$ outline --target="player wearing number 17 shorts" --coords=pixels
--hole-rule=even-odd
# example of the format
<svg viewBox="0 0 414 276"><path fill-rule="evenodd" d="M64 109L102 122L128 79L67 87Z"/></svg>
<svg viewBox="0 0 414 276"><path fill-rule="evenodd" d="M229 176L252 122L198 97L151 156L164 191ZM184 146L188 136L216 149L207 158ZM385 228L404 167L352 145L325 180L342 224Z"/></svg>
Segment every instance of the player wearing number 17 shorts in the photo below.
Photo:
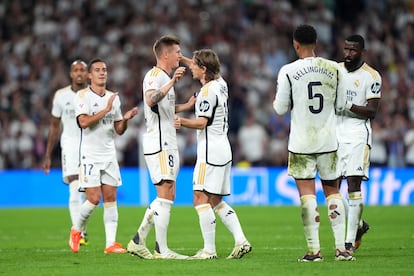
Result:
<svg viewBox="0 0 414 276"><path fill-rule="evenodd" d="M328 206L328 214L332 228L335 241L335 260L353 260L352 255L345 250L345 209L342 197L338 189L337 154L338 144L336 134L336 110L345 107L345 95L342 86L343 71L337 63L320 57L316 57L314 50L316 46L317 34L314 28L309 25L300 25L293 33L293 46L298 57L296 61L283 66L280 70L277 81L277 90L273 106L278 115L285 114L290 108L291 116L291 126L288 145L289 156L288 165L288 174L294 178L299 192L302 211L302 221L308 249L305 255L297 260L306 262L323 260L320 251L319 231L320 217L317 207L315 181L316 171L320 177Z"/></svg>

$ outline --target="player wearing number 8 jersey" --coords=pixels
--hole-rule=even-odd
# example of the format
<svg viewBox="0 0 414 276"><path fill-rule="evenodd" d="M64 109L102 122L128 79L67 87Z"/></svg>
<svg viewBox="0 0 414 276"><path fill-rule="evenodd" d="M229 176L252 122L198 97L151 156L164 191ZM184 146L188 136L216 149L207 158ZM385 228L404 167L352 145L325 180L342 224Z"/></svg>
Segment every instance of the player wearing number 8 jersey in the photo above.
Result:
<svg viewBox="0 0 414 276"><path fill-rule="evenodd" d="M277 83L277 91L273 105L277 114L282 115L290 109L291 115L291 126L288 147L289 152L288 169L288 174L294 177L299 192L302 211L302 218L308 251L299 261L319 261L323 259L320 253L319 231L320 217L317 206L315 191L315 183L316 171L319 175L328 205L328 213L334 236L336 249L335 260L353 260L352 255L345 250L345 209L342 197L337 187L339 176L337 169L337 152L338 144L336 134L336 120L335 109L342 109L345 103L345 98L341 82L343 72L337 63L320 57L316 57L314 50L316 46L317 34L315 29L309 25L299 25L293 33L293 46L299 59L282 67L279 72Z"/></svg>
<svg viewBox="0 0 414 276"><path fill-rule="evenodd" d="M185 74L185 67L178 67L182 56L178 39L171 36L163 36L155 42L153 49L157 62L156 66L149 70L143 79L143 89L144 109L146 124L146 132L143 136L143 149L146 163L153 183L157 192L157 196L151 203L145 212L144 217L136 233L128 245L127 249L130 253L145 259L184 259L188 257L177 253L168 248L167 241L167 231L170 218L170 211L175 199L176 179L179 169L179 157L175 125L175 113L193 108L195 97L191 98L186 104L176 105L175 98L174 84ZM146 248L146 238L153 225L154 226L156 239L154 255ZM170 75L176 67L174 74Z"/></svg>

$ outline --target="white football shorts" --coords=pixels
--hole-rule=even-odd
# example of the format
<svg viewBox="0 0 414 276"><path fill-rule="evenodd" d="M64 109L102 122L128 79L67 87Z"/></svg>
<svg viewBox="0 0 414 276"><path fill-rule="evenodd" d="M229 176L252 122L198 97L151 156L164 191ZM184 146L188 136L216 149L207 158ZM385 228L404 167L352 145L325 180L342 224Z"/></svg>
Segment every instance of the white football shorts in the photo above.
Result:
<svg viewBox="0 0 414 276"><path fill-rule="evenodd" d="M78 175L79 173L79 151L73 148L70 150L66 150L62 149L61 157L62 171L63 182L69 185L69 181L68 176L74 175Z"/></svg>
<svg viewBox="0 0 414 276"><path fill-rule="evenodd" d="M337 169L337 152L324 153L312 154L298 154L289 152L288 167L288 174L296 179L314 179L317 172L321 180L333 180L337 179L340 175Z"/></svg>
<svg viewBox="0 0 414 276"><path fill-rule="evenodd" d="M204 191L212 194L225 196L230 194L230 177L232 162L230 162L223 166L215 166L207 164L203 162L197 162L193 174L193 190Z"/></svg>
<svg viewBox="0 0 414 276"><path fill-rule="evenodd" d="M364 181L369 179L369 170L370 164L369 160L370 152L370 148L367 144L362 142L363 143L340 143L338 150L338 168L340 175L344 177L351 176L362 176Z"/></svg>
<svg viewBox="0 0 414 276"><path fill-rule="evenodd" d="M177 176L179 171L180 164L179 153L177 149L171 150L164 150L158 153L153 154L149 155L144 155L146 163L148 168L152 183L157 184L163 180L167 180L176 181Z"/></svg>
<svg viewBox="0 0 414 276"><path fill-rule="evenodd" d="M118 162L116 160L109 162L83 163L82 161L80 168L79 180L81 188L85 188L96 187L101 186L101 184L105 184L116 187L122 185L120 171Z"/></svg>

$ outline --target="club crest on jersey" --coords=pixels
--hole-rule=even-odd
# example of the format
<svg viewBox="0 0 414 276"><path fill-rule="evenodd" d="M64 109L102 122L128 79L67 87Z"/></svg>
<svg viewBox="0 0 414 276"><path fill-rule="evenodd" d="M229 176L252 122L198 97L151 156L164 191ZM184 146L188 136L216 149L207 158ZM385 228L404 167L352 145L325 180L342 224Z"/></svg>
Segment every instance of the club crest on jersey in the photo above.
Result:
<svg viewBox="0 0 414 276"><path fill-rule="evenodd" d="M199 111L201 112L205 112L209 110L210 108L210 103L207 101L206 100L202 101L199 105Z"/></svg>
<svg viewBox="0 0 414 276"><path fill-rule="evenodd" d="M372 93L376 94L380 93L381 89L381 84L378 82L376 82L372 84L371 89Z"/></svg>
<svg viewBox="0 0 414 276"><path fill-rule="evenodd" d="M360 83L360 81L359 80L355 80L354 82L354 86L357 87L359 87Z"/></svg>

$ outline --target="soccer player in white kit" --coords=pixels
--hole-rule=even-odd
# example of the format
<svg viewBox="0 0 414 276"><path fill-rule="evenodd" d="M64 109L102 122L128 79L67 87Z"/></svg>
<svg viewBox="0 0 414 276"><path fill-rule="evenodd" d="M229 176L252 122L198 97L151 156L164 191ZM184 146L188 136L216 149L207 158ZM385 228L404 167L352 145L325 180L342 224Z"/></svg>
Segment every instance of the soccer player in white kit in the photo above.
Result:
<svg viewBox="0 0 414 276"><path fill-rule="evenodd" d="M75 116L74 98L77 91L86 88L88 84L87 80L88 76L87 65L84 61L78 59L73 62L70 67L70 72L71 84L56 91L54 95L51 113L51 118L47 143L46 151L42 168L47 175L50 171L51 165L51 158L52 152L60 133L61 161L63 182L69 186L69 209L72 225L76 222L79 216L80 207L84 200L84 193L79 191L79 182L78 178L79 170L79 152L78 148L80 141L80 130L77 124ZM86 246L87 242L85 229L82 229L80 244Z"/></svg>
<svg viewBox="0 0 414 276"><path fill-rule="evenodd" d="M194 79L198 79L203 86L197 96L195 107L196 118L192 119L178 117L180 125L188 128L197 129L197 159L193 175L194 205L199 217L199 222L205 246L197 252L191 259L213 259L217 258L215 239L216 220L215 213L220 217L224 224L233 235L235 242L235 247L227 259L239 259L251 251L252 247L245 236L236 213L222 198L230 194L230 175L232 164L232 155L230 143L228 139L228 85L220 75L220 63L217 54L209 49L203 49L194 52L190 67Z"/></svg>
<svg viewBox="0 0 414 276"><path fill-rule="evenodd" d="M340 88L341 69L337 63L320 57L316 57L314 50L316 46L317 36L316 30L311 25L299 25L293 33L293 46L299 59L282 67L279 72L277 82L277 91L273 105L277 115L284 115L290 108L291 116L291 126L288 145L289 154L288 165L288 172L295 180L300 197L302 212L302 219L308 250L298 261L308 262L321 261L319 234L320 217L315 194L315 177L317 172L321 180L328 207L328 214L332 228L335 241L335 260L342 261L354 260L352 255L345 250L345 209L342 197L338 189L339 174L337 170L337 152L338 144L336 134L336 121L335 108L342 109L346 98L343 93L337 93Z"/></svg>
<svg viewBox="0 0 414 276"><path fill-rule="evenodd" d="M143 148L145 160L153 183L157 192L157 196L147 208L139 228L127 247L128 252L145 259L184 259L189 258L168 248L167 239L167 231L170 218L171 207L175 199L176 187L176 178L178 174L180 163L175 124L175 113L193 108L195 97L184 104L178 106L175 102L174 84L185 74L185 67L179 67L179 62L182 56L178 38L171 36L163 36L154 43L153 51L157 61L156 66L149 70L146 74L143 81L143 89L144 109L146 125L146 132L143 136ZM155 228L156 243L153 255L146 246L146 238L153 225ZM170 75L175 67L176 69L172 77Z"/></svg>
<svg viewBox="0 0 414 276"><path fill-rule="evenodd" d="M104 253L126 253L121 244L116 242L116 235L118 223L118 212L116 199L117 187L122 185L120 171L116 156L116 150L114 140L116 134L121 135L126 131L128 120L134 117L138 111L137 106L131 109L122 116L120 100L118 94L106 89L107 75L107 67L105 62L99 59L93 59L88 66L88 76L90 80L90 86L77 92L75 99L75 112L78 124L81 129L81 141L79 149L80 155L80 186L85 189L86 201L82 204L79 218L72 227L70 236L69 245L73 252L79 252L80 230L83 228L102 198L104 210L103 216L106 238Z"/></svg>
<svg viewBox="0 0 414 276"><path fill-rule="evenodd" d="M347 229L345 243L347 250L353 251L358 248L361 242L362 235L366 233L369 228L369 224L361 219L363 210L363 202L361 190L361 181L369 179L370 152L372 141L372 137L371 120L375 118L381 96L381 78L380 74L363 60L363 54L365 46L364 38L359 35L352 35L346 38L344 45L344 62L340 64L345 67L347 73L345 74L346 100L346 108L342 111L338 113L338 129L337 129L339 145L338 151L339 163L339 169L343 177L345 177L348 185L348 202Z"/></svg>

